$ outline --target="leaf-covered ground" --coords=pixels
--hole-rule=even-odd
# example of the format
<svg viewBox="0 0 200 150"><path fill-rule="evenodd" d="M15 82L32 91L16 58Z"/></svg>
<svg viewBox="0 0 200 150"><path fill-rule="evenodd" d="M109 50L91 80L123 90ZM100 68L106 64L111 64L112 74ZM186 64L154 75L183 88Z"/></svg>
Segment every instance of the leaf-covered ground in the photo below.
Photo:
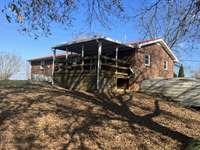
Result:
<svg viewBox="0 0 200 150"><path fill-rule="evenodd" d="M172 102L168 102L156 97L152 97L141 93L129 93L117 95L111 94L101 95L78 91L70 91L54 88L49 85L34 83L24 82L15 87L16 83L12 83L5 84L0 82L0 149L87 149L137 149L141 150L164 149L183 149L189 140L200 137L200 112L181 107Z"/></svg>

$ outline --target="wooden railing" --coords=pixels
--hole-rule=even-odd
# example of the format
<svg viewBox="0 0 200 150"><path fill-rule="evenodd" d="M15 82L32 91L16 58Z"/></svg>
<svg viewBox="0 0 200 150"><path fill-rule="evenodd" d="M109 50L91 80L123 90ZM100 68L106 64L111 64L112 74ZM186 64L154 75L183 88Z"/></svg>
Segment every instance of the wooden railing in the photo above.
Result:
<svg viewBox="0 0 200 150"><path fill-rule="evenodd" d="M62 70L64 70L63 71L67 69L70 70L96 70L97 62L97 57L95 56L88 56L83 58L79 57L78 56L76 63L72 61L68 60L69 61L63 60L57 60L55 64L56 68L55 66L56 70L54 71ZM117 62L115 58L111 58L106 56L102 56L101 59L101 70L108 70L110 71L122 73L129 74L130 70L129 68L130 64L123 60L119 60L118 58ZM82 63L83 62L85 63Z"/></svg>

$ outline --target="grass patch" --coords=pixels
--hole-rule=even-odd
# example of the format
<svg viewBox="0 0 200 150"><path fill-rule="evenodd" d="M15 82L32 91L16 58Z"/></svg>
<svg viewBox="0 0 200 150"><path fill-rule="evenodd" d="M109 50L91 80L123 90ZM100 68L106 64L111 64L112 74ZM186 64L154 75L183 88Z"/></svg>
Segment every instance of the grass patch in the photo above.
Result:
<svg viewBox="0 0 200 150"><path fill-rule="evenodd" d="M190 141L190 142L186 148L186 150L200 150L200 137L199 139L195 139Z"/></svg>
<svg viewBox="0 0 200 150"><path fill-rule="evenodd" d="M30 85L30 81L26 80L1 80L0 83L0 88L22 88L28 85Z"/></svg>

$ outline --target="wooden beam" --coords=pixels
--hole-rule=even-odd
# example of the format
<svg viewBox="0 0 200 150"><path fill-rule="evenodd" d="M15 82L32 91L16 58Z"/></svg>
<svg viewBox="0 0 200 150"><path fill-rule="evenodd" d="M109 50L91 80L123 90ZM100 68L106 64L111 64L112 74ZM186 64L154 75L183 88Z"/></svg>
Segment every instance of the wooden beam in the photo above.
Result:
<svg viewBox="0 0 200 150"><path fill-rule="evenodd" d="M52 71L52 85L54 85L54 79L55 65L56 53L56 49L53 49L53 58Z"/></svg>
<svg viewBox="0 0 200 150"><path fill-rule="evenodd" d="M100 76L101 64L101 60L102 46L102 42L99 42L98 45L98 54L97 59L98 57L97 62L97 82L96 80L97 83L96 84L98 92L100 89Z"/></svg>

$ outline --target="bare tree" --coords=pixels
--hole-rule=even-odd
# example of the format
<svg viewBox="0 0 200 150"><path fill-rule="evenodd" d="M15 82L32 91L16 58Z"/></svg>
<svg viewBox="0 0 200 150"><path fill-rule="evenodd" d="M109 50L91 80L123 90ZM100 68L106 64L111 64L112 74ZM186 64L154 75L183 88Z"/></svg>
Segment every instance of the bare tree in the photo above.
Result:
<svg viewBox="0 0 200 150"><path fill-rule="evenodd" d="M5 5L4 9L2 11L6 18L8 22L17 22L20 26L20 31L26 32L31 34L37 37L42 34L43 35L47 35L51 34L51 26L56 23L60 23L67 29L73 25L73 20L77 19L81 20L79 15L80 13L85 17L83 21L88 23L90 25L95 21L97 21L103 25L107 27L110 16L114 16L118 18L123 18L125 12L121 0L9 0Z"/></svg>
<svg viewBox="0 0 200 150"><path fill-rule="evenodd" d="M200 36L200 32L198 32L200 29L200 0L144 0L136 1L132 0L128 2L125 0L8 0L3 10L2 11L6 18L8 22L17 22L20 26L19 30L28 33L35 36L36 38L41 35L47 35L51 34L51 27L56 23L61 24L67 29L72 26L75 20L80 20L85 22L90 25L97 21L104 26L109 26L111 20L112 22L114 17L120 19L130 18L130 14L134 18L134 22L138 23L138 27L145 38L150 37L148 38L160 37L164 38L167 43L172 47L176 47L180 45L180 43L185 43L184 48L186 49L187 44L190 48L194 45L194 42L199 42ZM80 12L85 19L80 19ZM133 14L131 14L129 9L133 10Z"/></svg>
<svg viewBox="0 0 200 150"><path fill-rule="evenodd" d="M196 32L200 30L200 1L198 0L155 0L151 1L147 0L142 0L141 3L143 3L141 8L139 8L139 12L137 16L141 33L143 33L144 37L148 37L152 38L157 37L163 37L171 47L175 47L179 45L181 43L188 43L183 46L185 47L191 43L190 47L190 49L192 44L200 39L200 32Z"/></svg>
<svg viewBox="0 0 200 150"><path fill-rule="evenodd" d="M13 75L19 72L20 70L21 62L21 58L18 56L12 53L2 52L0 52L0 80L7 80Z"/></svg>

